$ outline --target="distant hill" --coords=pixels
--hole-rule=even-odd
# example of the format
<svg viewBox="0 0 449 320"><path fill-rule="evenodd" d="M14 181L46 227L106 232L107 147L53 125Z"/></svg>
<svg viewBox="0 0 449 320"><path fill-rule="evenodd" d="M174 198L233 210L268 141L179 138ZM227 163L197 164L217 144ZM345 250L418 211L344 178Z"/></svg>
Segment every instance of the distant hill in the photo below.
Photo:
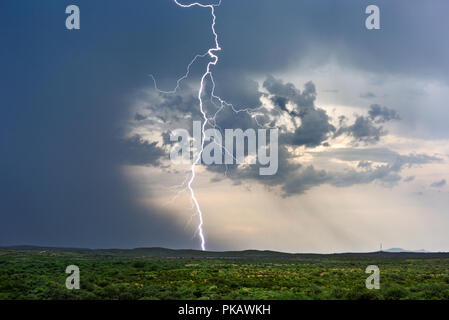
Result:
<svg viewBox="0 0 449 320"><path fill-rule="evenodd" d="M449 253L433 253L422 250L418 251L409 251L399 248L393 248L383 251L360 253L336 253L328 254L306 253L287 253L274 251L264 250L222 251L224 252L214 251L204 251L188 249L171 249L155 247L147 248L123 249L97 249L75 248L41 247L39 246L22 246L0 247L0 250L32 251L41 254L61 255L68 254L84 254L101 256L142 257L181 258L190 258L194 259L198 258L211 259L283 259L320 258L335 258L342 257L365 258L392 258L396 257L401 258L420 258L449 257Z"/></svg>
<svg viewBox="0 0 449 320"><path fill-rule="evenodd" d="M398 253L428 253L428 251L424 250L425 249L415 250L407 250L400 248L391 248L384 251L387 251L385 252Z"/></svg>

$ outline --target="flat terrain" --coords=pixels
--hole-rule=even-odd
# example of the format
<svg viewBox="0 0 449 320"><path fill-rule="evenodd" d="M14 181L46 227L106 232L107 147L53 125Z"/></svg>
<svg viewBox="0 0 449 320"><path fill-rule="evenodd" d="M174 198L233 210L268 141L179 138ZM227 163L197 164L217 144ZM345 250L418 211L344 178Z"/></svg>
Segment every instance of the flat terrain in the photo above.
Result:
<svg viewBox="0 0 449 320"><path fill-rule="evenodd" d="M381 253L320 255L316 254L288 254L269 251L205 252L190 250L173 250L158 248L147 248L128 250L103 250L18 247L0 249L0 299L449 299L449 253ZM381 290L368 290L365 286L365 267L373 264L379 266ZM81 290L68 290L65 286L66 275L65 270L68 265L76 265L80 268Z"/></svg>

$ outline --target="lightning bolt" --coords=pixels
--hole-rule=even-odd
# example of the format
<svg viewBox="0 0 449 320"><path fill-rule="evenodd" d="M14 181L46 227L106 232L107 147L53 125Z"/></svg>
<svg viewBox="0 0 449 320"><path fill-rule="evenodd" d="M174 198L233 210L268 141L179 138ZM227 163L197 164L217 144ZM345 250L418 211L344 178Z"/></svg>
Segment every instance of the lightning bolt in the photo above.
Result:
<svg viewBox="0 0 449 320"><path fill-rule="evenodd" d="M201 128L202 134L200 149L196 153L194 160L190 169L190 178L186 179L181 186L187 186L184 190L188 190L190 194L192 203L199 218L199 222L197 230L201 243L201 249L206 251L206 242L203 229L204 221L200 205L196 197L195 192L192 186L195 180L196 174L196 167L200 164L205 143L205 128L208 123L213 127L218 127L216 123L216 117L225 107L229 107L235 113L245 112L254 118L257 124L261 126L257 120L257 113L255 117L253 113L263 107L237 109L235 106L227 102L215 94L215 83L211 68L217 65L219 58L217 54L221 49L218 39L218 35L215 29L216 19L215 8L221 6L221 0L214 4L204 4L197 2L186 4L182 4L177 0L173 0L176 5L183 8L200 7L209 9L212 18L211 25L211 29L214 39L215 46L208 49L206 53L196 55L187 66L185 74L176 81L176 86L173 90L167 91L160 90L157 85L156 79L153 75L149 75L153 80L155 89L160 93L169 94L175 94L180 87L181 82L189 77L190 68L199 58L210 57L212 61L209 61L203 74L202 74L197 96L199 101L199 105L203 120ZM211 80L212 86L210 96L210 102L218 109L212 117L208 119L204 106L203 96L205 85L207 79ZM232 153L222 146L221 147L234 158Z"/></svg>

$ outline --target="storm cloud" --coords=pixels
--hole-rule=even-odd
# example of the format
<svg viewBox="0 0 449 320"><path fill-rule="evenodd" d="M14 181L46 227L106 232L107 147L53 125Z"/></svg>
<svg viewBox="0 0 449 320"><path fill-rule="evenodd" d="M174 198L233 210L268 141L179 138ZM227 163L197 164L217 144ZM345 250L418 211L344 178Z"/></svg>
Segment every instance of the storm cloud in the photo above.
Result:
<svg viewBox="0 0 449 320"><path fill-rule="evenodd" d="M343 134L353 137L356 142L363 142L367 144L379 142L381 137L386 135L387 131L381 126L376 124L387 122L393 120L400 120L399 114L394 110L374 104L372 104L368 112L368 116L357 116L353 124L349 125L345 124L347 120L345 116L340 116L340 127L335 134L335 138Z"/></svg>
<svg viewBox="0 0 449 320"><path fill-rule="evenodd" d="M166 209L140 205L135 199L141 190L123 178L122 164L156 164L162 153L161 149L153 143L136 138L124 140L123 120L127 118L131 96L136 89L150 84L146 71L150 69L149 61L170 54L162 48L157 54L149 43L147 30L152 30L151 25L159 20L157 10L143 10L139 5L130 6L121 1L112 1L106 15L102 4L90 1L79 1L83 18L81 30L70 33L64 27L65 2L45 2L25 1L8 1L2 4L0 23L3 31L0 37L9 49L1 52L2 62L1 90L2 102L0 121L1 140L0 175L0 245L12 245L25 244L82 247L129 247L165 245L177 248L197 246L189 233L169 219ZM144 19L138 18L143 12L148 16ZM185 45L195 45L193 39ZM131 39L128 34L134 34L137 38ZM144 7L149 1L140 1ZM154 71L163 71L155 65ZM163 9L160 1L156 6ZM115 24L110 21L122 21Z"/></svg>
<svg viewBox="0 0 449 320"><path fill-rule="evenodd" d="M311 81L306 83L302 92L296 88L293 84L289 83L284 84L282 81L271 76L268 76L263 85L272 96L271 99L273 103L283 111L288 113L291 117L300 119L301 125L295 129L294 133L286 133L280 136L281 141L287 144L298 146L316 147L325 141L331 133L335 131L335 127L330 123L330 119L325 110L315 107L315 101L317 93L315 86ZM287 103L291 103L293 107L291 111L287 109Z"/></svg>
<svg viewBox="0 0 449 320"><path fill-rule="evenodd" d="M370 110L368 112L370 118L377 123L383 123L392 120L400 120L400 117L397 111L390 109L386 107L382 107L378 104L374 104L370 106Z"/></svg>

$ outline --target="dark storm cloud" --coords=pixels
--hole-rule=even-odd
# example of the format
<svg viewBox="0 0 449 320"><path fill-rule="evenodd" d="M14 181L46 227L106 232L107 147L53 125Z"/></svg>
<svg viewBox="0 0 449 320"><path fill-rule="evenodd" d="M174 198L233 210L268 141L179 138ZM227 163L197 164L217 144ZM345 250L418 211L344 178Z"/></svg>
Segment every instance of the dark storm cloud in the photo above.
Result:
<svg viewBox="0 0 449 320"><path fill-rule="evenodd" d="M402 74L435 77L445 81L449 80L447 72L449 68L449 43L443 40L449 27L449 22L446 18L449 5L446 0L426 1L413 0L383 1L374 2L369 0L352 1L348 0L322 0L318 3L314 0L283 0L282 2L269 0L229 0L223 2L221 7L217 9L217 29L220 34L221 47L225 48L217 69L262 74L271 73L288 68L290 63L305 60L310 65L318 65L332 58L342 65L383 73ZM366 7L376 3L381 9L381 30L372 31L365 29Z"/></svg>
<svg viewBox="0 0 449 320"><path fill-rule="evenodd" d="M323 109L310 109L301 116L301 126L298 128L296 128L294 133L287 133L282 135L280 139L291 145L311 147L316 147L323 143L329 136L331 132L335 131L335 127L329 123L329 117Z"/></svg>
<svg viewBox="0 0 449 320"><path fill-rule="evenodd" d="M370 161L366 161L362 160L363 161L359 161L358 166L357 164L358 168L371 168L372 164Z"/></svg>
<svg viewBox="0 0 449 320"><path fill-rule="evenodd" d="M387 148L341 148L330 151L312 153L315 157L332 159L333 158L345 161L368 161L373 162L394 163L394 162L402 164L419 165L430 163L440 163L444 160L438 157L425 154L418 154L414 153L406 155L401 155Z"/></svg>
<svg viewBox="0 0 449 320"><path fill-rule="evenodd" d="M243 130L250 128L257 128L268 123L267 110L261 106L260 97L262 94L254 81L247 79L240 79L239 81L231 82L227 85L227 90L233 93L229 99L226 95L226 103L232 104L234 108L229 105L222 107L220 101L208 95L211 83L206 83L203 98L203 108L209 119L206 129L214 127L222 131L225 129L232 129L239 128ZM200 110L197 90L194 86L195 80L182 83L180 90L173 94L158 93L154 92L157 96L157 99L152 96L143 98L150 104L146 107L146 111L150 111L149 119L159 119L163 122L159 124L159 128L166 133L163 136L164 144L169 143L169 131L180 128L187 129L192 135L192 129L193 121L203 121L203 116ZM257 117L253 117L247 112L242 110L247 108L257 110Z"/></svg>
<svg viewBox="0 0 449 320"><path fill-rule="evenodd" d="M269 75L263 84L263 87L267 89L268 92L276 97L280 97L288 100L295 104L296 109L294 111L294 115L299 115L311 109L315 109L314 103L316 99L317 92L314 84L310 81L305 84L302 92L298 89L291 83L286 83L284 84L282 80L274 78L273 76Z"/></svg>
<svg viewBox="0 0 449 320"><path fill-rule="evenodd" d="M143 140L141 136L137 135L127 139L122 139L121 147L118 153L117 158L121 158L124 164L131 165L160 165L160 161L164 156L164 160L168 156L164 149L158 146L158 142L150 142Z"/></svg>
<svg viewBox="0 0 449 320"><path fill-rule="evenodd" d="M112 0L107 3L85 0L75 1L81 8L81 30L69 31L64 28L66 3L59 1L4 0L0 12L1 39L5 49L0 51L1 74L0 159L0 245L23 243L94 247L129 247L155 245L178 247L195 247L191 235L178 228L157 208L142 208L136 202L137 190L120 176L120 166L124 163L157 165L162 153L160 146L138 139L123 141L123 129L119 125L127 116L131 102L125 98L136 89L153 85L147 74L154 74L161 89L170 90L194 55L205 52L213 45L209 10L197 8L183 9L166 0L135 0L132 5L122 0ZM372 1L345 1L325 0L319 4L314 0L296 1L226 0L216 11L221 46L220 61L215 69L217 84L216 92L232 103L250 107L258 106L260 94L251 77L281 72L292 62L308 60L311 65L320 65L333 56L341 65L382 72L421 75L447 80L449 44L444 40L448 26L446 1L399 1L382 3L382 31L369 33L364 27L364 9ZM405 166L434 160L421 156L388 160L387 164L358 171L334 173L300 165L292 161L292 155L281 145L278 175L259 177L255 166L239 171L231 166L231 176L236 183L246 180L256 180L268 186L282 186L286 195L297 194L324 183L340 186L379 180L389 184L397 181L399 171ZM280 110L300 119L303 124L292 133L287 133L281 138L291 145L312 147L322 144L335 131L323 109L315 107L316 89L310 81L302 91L271 77L266 86ZM202 60L191 69L192 91L155 100L136 120L145 123L148 112L157 121L191 123L191 119L201 119L195 92L198 86L198 76L207 61ZM237 116L228 110L217 117L217 124L226 127L255 128L258 124L246 113ZM362 125L347 129L346 133L365 139L381 135L363 121ZM262 114L259 123L268 124L267 114ZM295 110L287 110L287 100L296 106ZM209 112L217 107L208 102ZM359 156L356 161L371 160Z"/></svg>
<svg viewBox="0 0 449 320"><path fill-rule="evenodd" d="M168 1L135 1L132 6L123 1L108 1L106 12L103 2L79 0L75 3L81 7L81 30L68 32L64 26L66 3L59 1L23 1L3 1L0 15L1 41L9 50L1 50L2 71L1 80L0 151L0 245L27 244L84 247L130 247L147 246L198 247L192 235L170 221L168 213L159 208L140 206L136 200L140 192L137 187L123 179L121 168L122 163L157 164L162 149L149 142L144 142L137 138L125 141L120 123L127 118L130 102L128 98L136 89L152 85L147 74L152 72L164 78L179 74L192 53L207 47L207 13L196 11L187 16L182 14ZM181 26L189 23L189 28L170 29L177 23ZM166 39L160 42L165 33Z"/></svg>
<svg viewBox="0 0 449 320"><path fill-rule="evenodd" d="M372 104L368 112L368 116L357 116L354 123L351 125L346 125L346 117L342 116L340 118L340 128L335 132L335 137L345 134L353 137L355 141L367 143L377 143L381 137L388 133L384 130L382 126L378 126L377 124L387 122L393 120L400 120L399 114L395 111L386 107L382 107L377 104Z"/></svg>
<svg viewBox="0 0 449 320"><path fill-rule="evenodd" d="M369 116L374 122L379 123L383 123L392 120L400 120L400 117L398 112L394 110L390 109L386 107L382 107L378 104L374 104L370 106L370 110L368 112Z"/></svg>
<svg viewBox="0 0 449 320"><path fill-rule="evenodd" d="M226 97L226 101L235 105L241 106L245 108L254 108L261 105L260 98L262 95L258 89L258 83L253 80L249 77L242 73L228 72L223 72L218 73L214 78L216 83L221 84L216 87L215 94L221 97Z"/></svg>
<svg viewBox="0 0 449 320"><path fill-rule="evenodd" d="M431 187L436 188L440 188L446 185L446 181L445 179L441 179L443 180L437 181L435 182L430 185Z"/></svg>
<svg viewBox="0 0 449 320"><path fill-rule="evenodd" d="M430 163L441 162L441 159L423 154L399 155L391 151L390 154L395 154L395 158L385 164L374 166L361 166L365 169L361 171L348 167L345 171L334 171L336 172L315 169L312 165L300 171L292 172L289 177L282 186L284 196L290 196L296 194L301 194L313 187L323 184L329 184L336 187L348 187L359 184L367 184L377 181L386 186L393 186L398 183L401 179L400 173L404 167L411 167L415 165ZM358 160L366 161L366 159L358 157ZM373 159L369 155L367 159ZM347 153L351 153L348 149ZM368 153L372 153L372 149Z"/></svg>
<svg viewBox="0 0 449 320"><path fill-rule="evenodd" d="M361 94L360 93L360 97L366 99L371 99L376 97L376 95L374 93L370 92L366 92Z"/></svg>
<svg viewBox="0 0 449 320"><path fill-rule="evenodd" d="M260 165L258 164L239 168L235 165L228 165L226 177L236 182L251 181L256 181L269 187L278 186L284 184L291 174L299 171L302 166L301 164L290 161L294 158L288 151L285 146L279 146L278 161L278 170L275 175L260 175L259 172ZM209 166L207 169L223 174L224 170L217 166Z"/></svg>
<svg viewBox="0 0 449 320"><path fill-rule="evenodd" d="M297 146L316 147L325 141L331 133L335 131L335 127L330 122L330 118L324 110L316 107L314 103L317 95L315 86L312 81L306 83L302 92L296 88L292 83L283 83L282 81L269 75L262 85L272 96L270 100L283 111L287 112L290 116L299 118L302 124L294 130L293 134L289 132L281 135L280 139L284 143ZM292 111L286 108L289 101L293 107Z"/></svg>
<svg viewBox="0 0 449 320"><path fill-rule="evenodd" d="M378 142L386 132L377 124L399 119L397 111L372 104L367 116L357 116L353 124L347 125L347 119L343 116L339 118L339 129L335 128L324 110L314 105L317 95L315 85L308 81L301 92L293 84L268 76L263 84L269 98L278 111L269 113L276 124L282 113L289 115L291 119L299 119L301 124L292 131L280 126L279 164L277 173L272 176L259 176L259 165L240 167L236 165L215 165L207 166L207 170L220 174L226 172L226 176L236 184L240 184L244 181L256 181L268 187L279 186L284 196L301 194L316 186L327 184L337 187L347 187L359 184L368 184L376 181L386 186L393 186L403 178L399 175L403 168L441 161L440 158L423 154L402 155L385 148L355 148L337 149L327 152L313 153L316 157L358 162L358 171L350 166L341 171L323 170L317 169L312 165L306 167L294 160L299 158L288 150L288 146L305 146L311 148L321 145L330 145L333 138L343 134L353 137L355 141L369 143ZM220 130L224 128L258 129L261 125L273 124L267 116L258 122L247 112L237 113L229 107L224 107L214 118L210 125L216 125ZM155 112L176 112L184 99L163 96L163 100L150 108ZM241 91L243 97L259 97L258 88L250 84L234 88L234 97L238 97L237 93ZM187 105L182 106L187 113L190 120L199 104L192 97ZM219 106L213 104L206 96L204 102L209 115L214 114ZM259 109L266 113L269 112L263 105ZM182 96L194 94L187 90ZM213 178L212 182L220 181L220 178Z"/></svg>
<svg viewBox="0 0 449 320"><path fill-rule="evenodd" d="M160 94L162 101L157 101L149 100L150 104L147 109L151 111L151 117L156 117L164 122L172 121L175 122L184 121L188 118L198 119L198 120L202 119L202 115L199 109L199 103L196 94L192 89L188 88L175 94Z"/></svg>
<svg viewBox="0 0 449 320"><path fill-rule="evenodd" d="M250 128L255 129L273 127L277 127L277 121L283 112L288 114L292 118L297 118L302 123L293 132L287 131L282 125L280 128L278 161L279 159L278 172L272 176L260 176L258 164L241 169L234 165L211 165L206 168L211 171L221 173L226 172L228 177L236 182L244 180L257 180L268 186L281 185L290 174L302 166L289 160L292 156L285 146L297 146L316 147L324 142L336 128L329 123L330 119L324 110L316 107L314 103L317 95L315 85L311 82L306 83L302 92L291 83L287 83L268 75L262 86L269 92L268 96L279 110L270 112L262 105L256 110L263 113L255 117L245 112L236 112L229 107L225 107L215 116L211 126L215 125L220 129L234 129L238 128L245 130ZM243 96L260 97L260 93L247 93L253 91L259 92L257 86L244 85L234 88L234 92L239 92L243 90ZM287 102L291 105L291 109L287 108ZM270 114L271 119L266 115ZM205 98L206 104L209 104Z"/></svg>
<svg viewBox="0 0 449 320"><path fill-rule="evenodd" d="M147 117L140 114L141 113L136 113L134 119L134 120L139 121L141 121L147 119Z"/></svg>
<svg viewBox="0 0 449 320"><path fill-rule="evenodd" d="M285 182L282 187L283 192L285 196L296 194L302 194L311 188L322 184L327 183L331 180L331 176L324 170L316 170L313 166L309 166L304 169L300 171L295 173L294 177L289 177Z"/></svg>
<svg viewBox="0 0 449 320"><path fill-rule="evenodd" d="M383 126L375 126L370 118L363 116L357 116L354 123L349 126L343 126L338 129L335 135L337 137L343 134L353 137L355 141L367 143L375 143L379 141L381 136L387 135L387 132L383 130Z"/></svg>

